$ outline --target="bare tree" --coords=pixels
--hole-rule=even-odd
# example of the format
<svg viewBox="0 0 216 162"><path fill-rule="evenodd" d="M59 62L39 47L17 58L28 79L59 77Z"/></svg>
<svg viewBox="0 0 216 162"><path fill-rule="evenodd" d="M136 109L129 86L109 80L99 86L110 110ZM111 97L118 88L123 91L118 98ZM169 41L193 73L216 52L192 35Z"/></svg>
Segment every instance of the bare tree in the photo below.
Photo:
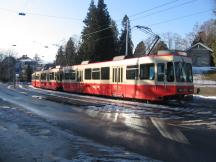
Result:
<svg viewBox="0 0 216 162"><path fill-rule="evenodd" d="M189 47L188 46L187 40L180 35L176 33L166 32L168 33L163 33L161 37L162 37L162 40L166 43L168 48L171 49L180 50L184 50Z"/></svg>
<svg viewBox="0 0 216 162"><path fill-rule="evenodd" d="M191 46L192 45L194 40L197 36L197 33L201 32L200 31L200 27L198 23L196 23L193 28L193 31L188 33L187 35L186 33L186 37L185 37L187 41L188 46Z"/></svg>
<svg viewBox="0 0 216 162"><path fill-rule="evenodd" d="M171 49L173 49L173 43L174 39L173 41L174 36L173 38L173 33L169 32L165 33L164 32L161 36L161 37L164 42L165 43L166 43L168 48Z"/></svg>

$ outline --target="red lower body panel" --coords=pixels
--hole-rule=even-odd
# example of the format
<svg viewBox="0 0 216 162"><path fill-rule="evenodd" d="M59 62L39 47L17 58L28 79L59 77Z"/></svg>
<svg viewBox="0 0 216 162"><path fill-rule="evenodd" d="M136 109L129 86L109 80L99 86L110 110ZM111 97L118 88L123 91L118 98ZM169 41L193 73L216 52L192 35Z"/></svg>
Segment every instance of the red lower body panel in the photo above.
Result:
<svg viewBox="0 0 216 162"><path fill-rule="evenodd" d="M62 83L56 82L41 82L40 85L40 87L46 89L57 90L61 88L62 88Z"/></svg>
<svg viewBox="0 0 216 162"><path fill-rule="evenodd" d="M193 86L189 86L163 85L136 85L116 84L98 84L78 83L62 83L63 89L65 91L71 92L82 93L98 95L109 96L113 96L125 98L131 98L149 100L163 100L164 98L165 97L181 95L186 95L193 94Z"/></svg>

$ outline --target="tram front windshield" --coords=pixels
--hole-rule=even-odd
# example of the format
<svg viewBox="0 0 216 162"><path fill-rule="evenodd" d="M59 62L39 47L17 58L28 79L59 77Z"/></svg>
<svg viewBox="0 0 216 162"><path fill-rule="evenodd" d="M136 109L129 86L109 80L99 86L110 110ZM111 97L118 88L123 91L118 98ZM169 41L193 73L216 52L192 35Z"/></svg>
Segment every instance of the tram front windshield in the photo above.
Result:
<svg viewBox="0 0 216 162"><path fill-rule="evenodd" d="M175 65L175 72L176 82L193 82L192 71L192 67L190 63L180 62L176 62L174 63Z"/></svg>

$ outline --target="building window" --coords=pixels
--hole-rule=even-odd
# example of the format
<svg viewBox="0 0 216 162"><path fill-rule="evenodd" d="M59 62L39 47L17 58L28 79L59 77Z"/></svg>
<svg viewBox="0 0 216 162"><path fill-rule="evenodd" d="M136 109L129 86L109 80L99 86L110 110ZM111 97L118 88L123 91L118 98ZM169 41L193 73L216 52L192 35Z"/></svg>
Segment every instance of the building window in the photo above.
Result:
<svg viewBox="0 0 216 162"><path fill-rule="evenodd" d="M126 71L126 79L129 80L137 80L138 78L138 65L130 65L132 66L127 66Z"/></svg>
<svg viewBox="0 0 216 162"><path fill-rule="evenodd" d="M152 63L148 64L141 64L140 67L140 79L143 80L154 80L155 76L155 73L154 64Z"/></svg>

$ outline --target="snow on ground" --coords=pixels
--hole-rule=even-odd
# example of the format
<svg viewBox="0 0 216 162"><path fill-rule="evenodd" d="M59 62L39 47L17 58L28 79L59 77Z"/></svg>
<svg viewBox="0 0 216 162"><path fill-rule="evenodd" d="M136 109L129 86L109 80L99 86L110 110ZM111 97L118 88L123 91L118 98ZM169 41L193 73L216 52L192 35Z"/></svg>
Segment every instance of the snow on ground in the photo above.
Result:
<svg viewBox="0 0 216 162"><path fill-rule="evenodd" d="M204 87L216 87L216 81L210 80L205 80L198 77L200 76L197 77L196 75L194 78L194 81L193 81L195 85L198 85Z"/></svg>
<svg viewBox="0 0 216 162"><path fill-rule="evenodd" d="M198 95L194 95L192 96L196 99L202 98L207 99L211 99L216 100L216 96L206 96Z"/></svg>
<svg viewBox="0 0 216 162"><path fill-rule="evenodd" d="M211 80L207 80L205 76L204 78L204 74L207 74L216 73L216 67L193 67L193 75L194 81L193 81L196 87L196 85L198 85L202 87L216 87L216 78L212 78Z"/></svg>
<svg viewBox="0 0 216 162"><path fill-rule="evenodd" d="M216 67L193 67L192 70L193 70L193 74L204 74L212 72L216 72Z"/></svg>

